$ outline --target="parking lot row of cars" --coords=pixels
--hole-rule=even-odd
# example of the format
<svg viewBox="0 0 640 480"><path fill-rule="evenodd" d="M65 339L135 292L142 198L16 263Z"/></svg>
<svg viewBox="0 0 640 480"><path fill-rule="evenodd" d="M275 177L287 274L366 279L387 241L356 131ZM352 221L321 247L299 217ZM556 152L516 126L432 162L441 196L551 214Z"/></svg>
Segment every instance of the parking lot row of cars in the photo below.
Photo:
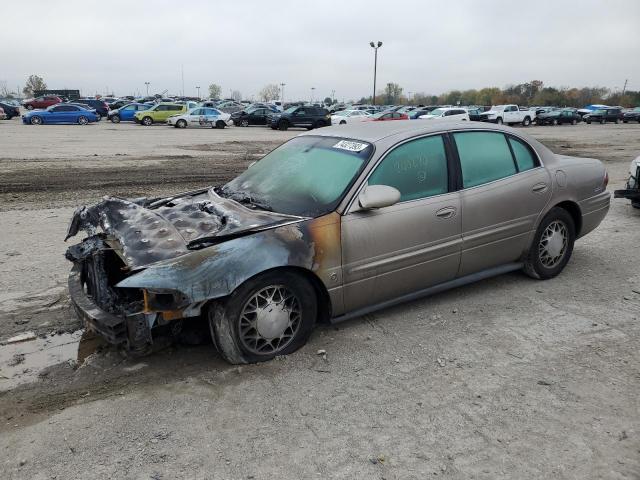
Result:
<svg viewBox="0 0 640 480"><path fill-rule="evenodd" d="M246 127L254 125L269 126L274 129L285 130L292 127L312 128L366 121L413 120L445 120L490 122L499 124L544 125L576 124L583 121L587 123L626 123L640 120L640 107L624 110L620 107L610 107L602 105L589 106L584 109L549 107L521 107L517 105L479 106L433 106L389 105L383 106L336 104L326 108L320 104L308 104L298 103L284 106L278 102L261 103L237 102L233 100L211 100L202 102L194 100L154 97L114 99L81 98L68 101L58 96L43 96L24 101L22 105L27 111L22 117L23 123L32 125L51 124L88 124L106 118L114 123L133 122L147 126L162 123L179 128L200 127L224 128L231 125ZM0 117L9 119L21 115L18 102L0 101Z"/></svg>

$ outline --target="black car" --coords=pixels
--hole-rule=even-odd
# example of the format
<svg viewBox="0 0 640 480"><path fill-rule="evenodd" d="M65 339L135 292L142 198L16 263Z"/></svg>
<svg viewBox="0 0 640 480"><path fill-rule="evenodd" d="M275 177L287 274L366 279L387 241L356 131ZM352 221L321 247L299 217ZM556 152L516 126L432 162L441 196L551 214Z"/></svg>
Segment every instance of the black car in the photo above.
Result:
<svg viewBox="0 0 640 480"><path fill-rule="evenodd" d="M272 113L269 118L269 123L272 129L286 130L291 127L303 127L309 130L326 126L331 125L331 117L329 112L325 108L310 106L295 106L288 109L281 113Z"/></svg>
<svg viewBox="0 0 640 480"><path fill-rule="evenodd" d="M469 120L474 121L482 121L487 118L482 116L483 113L490 110L492 106L473 106L475 107L470 107L467 111L469 116Z"/></svg>
<svg viewBox="0 0 640 480"><path fill-rule="evenodd" d="M83 104L88 106L92 109L96 111L96 113L99 117L99 119L107 116L110 109L109 105L105 102L101 100L95 99L84 99L76 99L73 103L79 104Z"/></svg>
<svg viewBox="0 0 640 480"><path fill-rule="evenodd" d="M120 99L109 103L108 102L110 110L113 110L118 109L122 107L131 103L132 103L130 100L126 99Z"/></svg>
<svg viewBox="0 0 640 480"><path fill-rule="evenodd" d="M615 122L617 125L623 121L623 115L621 109L617 108L609 108L607 109L599 109L595 110L591 113L584 116L583 119L587 124L591 124L593 122L598 122L602 124L609 122Z"/></svg>
<svg viewBox="0 0 640 480"><path fill-rule="evenodd" d="M271 115L274 113L270 109L262 107L258 107L231 113L231 119L236 126L265 125L267 125Z"/></svg>
<svg viewBox="0 0 640 480"><path fill-rule="evenodd" d="M8 120L14 117L20 117L19 106L17 105L5 102L0 102L0 107L4 110L6 117L7 121Z"/></svg>
<svg viewBox="0 0 640 480"><path fill-rule="evenodd" d="M640 107L638 107L633 110L625 112L623 115L623 123L627 123L631 121L636 121L640 123ZM1 103L0 106L4 106ZM6 112L6 107L5 109L5 114Z"/></svg>
<svg viewBox="0 0 640 480"><path fill-rule="evenodd" d="M555 125L569 123L574 125L582 121L582 118L576 109L567 109L565 110L554 110L544 113L542 113L536 117L536 121L537 125Z"/></svg>

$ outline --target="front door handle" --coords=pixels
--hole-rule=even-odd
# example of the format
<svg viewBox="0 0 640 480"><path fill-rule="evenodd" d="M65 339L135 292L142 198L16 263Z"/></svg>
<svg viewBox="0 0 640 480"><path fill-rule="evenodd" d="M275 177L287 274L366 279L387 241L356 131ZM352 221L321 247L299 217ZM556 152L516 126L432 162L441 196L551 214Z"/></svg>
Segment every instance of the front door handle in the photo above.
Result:
<svg viewBox="0 0 640 480"><path fill-rule="evenodd" d="M545 183L538 183L532 187L532 191L535 193L539 193L543 192L547 190L547 184Z"/></svg>
<svg viewBox="0 0 640 480"><path fill-rule="evenodd" d="M445 219L452 218L456 213L456 208L454 207L448 206L450 207L445 207L441 209L436 212L436 216L440 218Z"/></svg>

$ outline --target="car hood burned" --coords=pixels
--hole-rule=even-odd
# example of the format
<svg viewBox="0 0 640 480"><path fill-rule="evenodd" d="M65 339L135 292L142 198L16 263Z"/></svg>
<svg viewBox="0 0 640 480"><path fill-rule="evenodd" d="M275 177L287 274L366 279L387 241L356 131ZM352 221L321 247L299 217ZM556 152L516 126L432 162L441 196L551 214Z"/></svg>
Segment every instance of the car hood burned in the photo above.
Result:
<svg viewBox="0 0 640 480"><path fill-rule="evenodd" d="M304 220L305 218L252 209L217 194L212 187L161 199L150 199L146 198L130 199L107 197L95 205L79 207L73 214L65 240L76 235L81 229L91 237L98 235L107 238L127 266L133 270L164 260L175 258L187 254L191 251L220 243L230 239ZM72 246L67 253L67 257L78 257Z"/></svg>

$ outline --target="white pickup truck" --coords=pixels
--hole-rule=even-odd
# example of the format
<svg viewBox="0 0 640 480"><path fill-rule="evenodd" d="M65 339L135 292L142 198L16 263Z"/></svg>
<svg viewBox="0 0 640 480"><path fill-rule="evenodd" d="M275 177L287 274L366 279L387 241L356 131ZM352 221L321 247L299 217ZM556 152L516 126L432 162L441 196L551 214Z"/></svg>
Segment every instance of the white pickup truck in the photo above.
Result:
<svg viewBox="0 0 640 480"><path fill-rule="evenodd" d="M517 105L510 104L508 105L502 105L492 106L491 109L480 114L480 121L490 122L500 124L510 124L508 125L519 123L525 126L529 126L535 118L536 114L535 111L526 109L521 110Z"/></svg>

